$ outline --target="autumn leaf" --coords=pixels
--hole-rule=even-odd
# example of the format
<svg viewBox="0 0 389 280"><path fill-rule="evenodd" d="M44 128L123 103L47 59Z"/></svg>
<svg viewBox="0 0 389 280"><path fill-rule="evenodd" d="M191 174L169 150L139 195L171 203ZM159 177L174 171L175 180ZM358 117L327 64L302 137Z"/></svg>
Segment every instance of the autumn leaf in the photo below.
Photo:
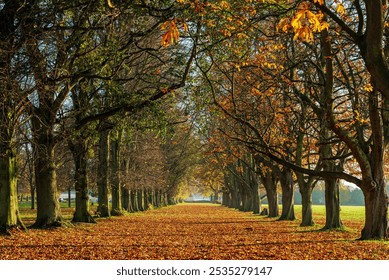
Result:
<svg viewBox="0 0 389 280"><path fill-rule="evenodd" d="M177 27L176 23L176 19L173 20L169 21L168 21L164 23L161 27L161 30L166 30L164 34L162 35L161 44L162 46L167 47L170 45L172 45L178 42L179 37L180 33Z"/></svg>
<svg viewBox="0 0 389 280"><path fill-rule="evenodd" d="M320 32L325 29L329 29L329 24L323 19L324 15L320 12L312 12L306 2L304 2L300 5L298 10L292 18L289 26L288 19L283 19L279 22L278 26L278 30L282 30L283 32L287 32L290 28L294 34L294 40L300 39L300 40L309 42L313 40L315 32Z"/></svg>
<svg viewBox="0 0 389 280"><path fill-rule="evenodd" d="M101 260L136 259L173 260L206 259L225 260L271 259L387 259L387 244L383 242L348 241L357 237L361 223L344 218L344 223L354 230L330 231L318 231L320 225L307 228L298 226L300 221L282 221L235 210L215 204L193 203L186 203L108 219L98 219L98 224L77 224L68 228L23 231L13 230L11 237L0 236L0 259L13 260L17 259L30 260L82 260L86 259ZM315 220L320 224L324 222L324 216Z"/></svg>
<svg viewBox="0 0 389 280"><path fill-rule="evenodd" d="M107 0L107 3L110 8L114 8L114 6L111 1L112 0Z"/></svg>
<svg viewBox="0 0 389 280"><path fill-rule="evenodd" d="M346 12L344 7L342 3L338 3L336 11L338 13L341 15L344 15L345 13Z"/></svg>
<svg viewBox="0 0 389 280"><path fill-rule="evenodd" d="M176 44L178 41L180 36L180 32L176 22L178 21L176 18L170 21L167 21L161 25L161 30L165 31L162 36L161 41L161 45L165 47ZM184 33L187 33L189 29L188 30L188 25L181 18L180 28L182 28Z"/></svg>
<svg viewBox="0 0 389 280"><path fill-rule="evenodd" d="M363 89L367 92L373 92L373 86L369 83L365 85L364 85Z"/></svg>

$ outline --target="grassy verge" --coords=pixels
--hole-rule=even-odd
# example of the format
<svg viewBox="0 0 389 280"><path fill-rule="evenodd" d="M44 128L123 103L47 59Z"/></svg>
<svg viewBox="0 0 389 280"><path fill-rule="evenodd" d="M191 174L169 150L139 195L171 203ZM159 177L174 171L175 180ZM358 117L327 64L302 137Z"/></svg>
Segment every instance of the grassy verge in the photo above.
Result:
<svg viewBox="0 0 389 280"><path fill-rule="evenodd" d="M341 219L344 221L363 222L365 213L364 212L364 206L341 206ZM325 206L323 205L314 205L313 208L313 214L314 220L325 220L326 213L325 212ZM299 219L301 219L302 206L300 205L295 205L295 209L296 217Z"/></svg>

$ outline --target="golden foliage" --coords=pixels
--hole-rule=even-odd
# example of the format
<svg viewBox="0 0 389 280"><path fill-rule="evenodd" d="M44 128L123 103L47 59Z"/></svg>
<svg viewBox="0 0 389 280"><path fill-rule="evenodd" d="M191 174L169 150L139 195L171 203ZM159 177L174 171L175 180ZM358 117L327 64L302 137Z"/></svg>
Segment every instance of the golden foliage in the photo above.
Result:
<svg viewBox="0 0 389 280"><path fill-rule="evenodd" d="M166 21L161 27L161 30L165 30L165 32L162 36L161 43L162 46L167 47L176 43L177 43L180 35L176 22L176 19L170 21Z"/></svg>
<svg viewBox="0 0 389 280"><path fill-rule="evenodd" d="M112 0L107 0L107 3L110 8L114 8L114 6L111 1Z"/></svg>
<svg viewBox="0 0 389 280"><path fill-rule="evenodd" d="M346 12L344 7L342 3L338 3L336 11L338 13L341 15L344 15L345 13Z"/></svg>
<svg viewBox="0 0 389 280"><path fill-rule="evenodd" d="M279 31L286 32L291 31L295 34L294 36L294 40L300 39L298 40L309 42L313 41L314 37L314 33L324 30L329 28L329 24L324 20L324 16L322 12L315 12L311 11L308 3L304 2L299 5L299 7L297 11L292 18L283 18L278 24L277 28ZM323 1L319 1L320 4Z"/></svg>

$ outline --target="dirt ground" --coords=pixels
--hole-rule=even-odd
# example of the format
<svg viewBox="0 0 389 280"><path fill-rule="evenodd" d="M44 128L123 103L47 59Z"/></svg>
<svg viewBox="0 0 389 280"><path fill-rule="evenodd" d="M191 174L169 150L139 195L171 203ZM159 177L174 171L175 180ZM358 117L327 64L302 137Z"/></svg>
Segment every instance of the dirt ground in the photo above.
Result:
<svg viewBox="0 0 389 280"><path fill-rule="evenodd" d="M164 259L173 260L202 259L213 260L269 259L273 260L284 259L290 260L353 259L389 259L389 242L377 241L357 241L362 224L356 224L345 231L318 231L318 227L299 227L299 221L280 221L248 213L244 213L216 205L195 203L176 205L150 211L105 219L98 219L98 224L78 224L70 227L41 230L31 229L27 231L13 230L11 236L0 236L0 259L5 260L21 259L26 260L63 260L108 259L121 260L149 259L158 260Z"/></svg>

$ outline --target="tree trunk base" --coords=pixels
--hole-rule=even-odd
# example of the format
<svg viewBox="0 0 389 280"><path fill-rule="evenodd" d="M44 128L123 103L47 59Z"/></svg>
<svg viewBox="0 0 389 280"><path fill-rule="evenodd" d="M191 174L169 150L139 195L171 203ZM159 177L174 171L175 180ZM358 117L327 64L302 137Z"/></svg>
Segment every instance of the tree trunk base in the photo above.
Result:
<svg viewBox="0 0 389 280"><path fill-rule="evenodd" d="M300 223L300 227L305 227L314 226L315 225L314 221L304 222L304 221Z"/></svg>
<svg viewBox="0 0 389 280"><path fill-rule="evenodd" d="M88 213L86 214L84 214L80 216L78 215L74 215L72 221L72 223L97 223L95 219Z"/></svg>
<svg viewBox="0 0 389 280"><path fill-rule="evenodd" d="M1 227L0 230L0 236L10 236L14 235L12 233L16 231L27 231L27 228L23 225L25 224L21 224L10 226L5 227Z"/></svg>
<svg viewBox="0 0 389 280"><path fill-rule="evenodd" d="M114 209L112 210L111 211L111 216L123 216L124 214L124 212L119 210Z"/></svg>
<svg viewBox="0 0 389 280"><path fill-rule="evenodd" d="M98 208L96 212L96 216L99 217L110 217L110 212L108 208L109 207L105 205L101 205L99 206L98 207Z"/></svg>
<svg viewBox="0 0 389 280"><path fill-rule="evenodd" d="M345 231L346 229L343 225L342 226L336 227L331 227L325 226L318 231Z"/></svg>
<svg viewBox="0 0 389 280"><path fill-rule="evenodd" d="M37 229L41 229L54 228L70 226L68 225L70 224L65 222L61 219L57 219L53 221L49 221L46 219L41 219L43 220L38 220L32 225L28 228Z"/></svg>
<svg viewBox="0 0 389 280"><path fill-rule="evenodd" d="M296 219L294 215L294 214L290 215L283 216L285 215L283 215L278 218L278 221L292 221L296 220Z"/></svg>

